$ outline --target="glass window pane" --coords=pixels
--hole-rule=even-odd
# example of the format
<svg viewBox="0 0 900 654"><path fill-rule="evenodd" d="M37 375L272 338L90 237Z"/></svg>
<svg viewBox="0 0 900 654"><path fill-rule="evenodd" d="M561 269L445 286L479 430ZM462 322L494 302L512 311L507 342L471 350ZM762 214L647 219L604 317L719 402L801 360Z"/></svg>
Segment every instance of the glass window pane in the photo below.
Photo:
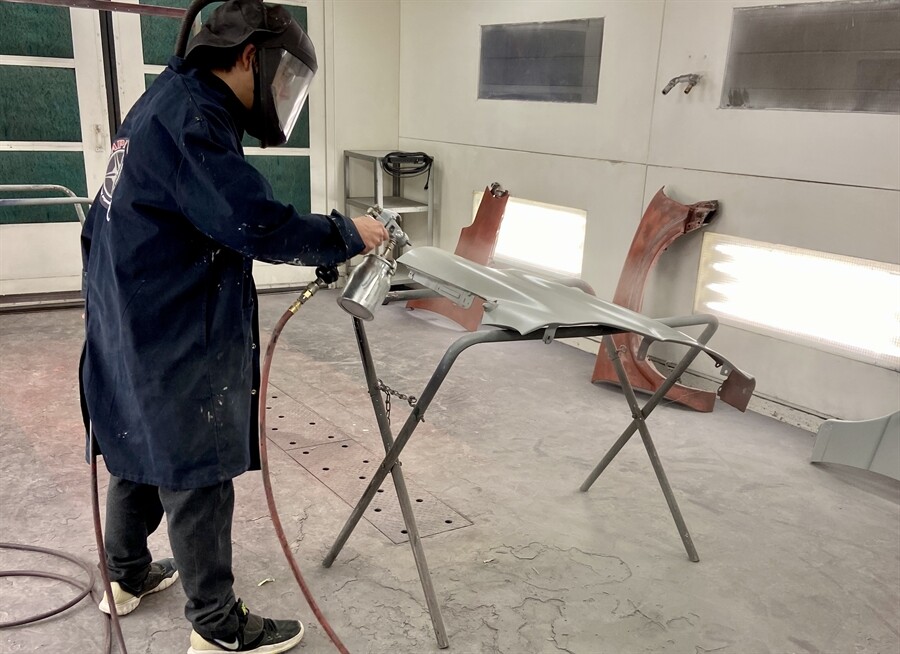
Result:
<svg viewBox="0 0 900 654"><path fill-rule="evenodd" d="M87 193L83 154L79 152L34 152L0 151L0 180L8 184L56 184L66 186L81 197L93 197ZM0 207L0 224L60 222L69 222L78 220L74 207L70 205L47 207L32 206L28 207ZM25 193L2 193L0 197L62 197L61 193L46 193L29 192Z"/></svg>
<svg viewBox="0 0 900 654"><path fill-rule="evenodd" d="M310 162L308 157L300 156L249 155L246 159L263 174L272 186L275 197L281 202L292 205L301 214L306 214L311 212L310 185Z"/></svg>
<svg viewBox="0 0 900 654"><path fill-rule="evenodd" d="M491 99L597 103L604 18L535 23L488 25L482 26L479 91L479 98Z"/></svg>
<svg viewBox="0 0 900 654"><path fill-rule="evenodd" d="M24 66L0 66L0 136L0 140L25 141L81 141L81 131L74 69Z"/></svg>
<svg viewBox="0 0 900 654"><path fill-rule="evenodd" d="M34 56L62 58L73 58L73 51L70 16L68 8L60 7L0 2L0 25L5 26L0 31L0 53L7 55Z"/></svg>
<svg viewBox="0 0 900 654"><path fill-rule="evenodd" d="M181 20L173 18L158 16L140 15L143 56L145 64L165 65L174 53ZM169 7L186 8L190 0L140 0L140 4L149 4Z"/></svg>
<svg viewBox="0 0 900 654"><path fill-rule="evenodd" d="M900 0L875 0L863 2L841 0L834 2L740 8L734 10L731 40L721 102L722 108L777 109L886 113L900 113Z"/></svg>

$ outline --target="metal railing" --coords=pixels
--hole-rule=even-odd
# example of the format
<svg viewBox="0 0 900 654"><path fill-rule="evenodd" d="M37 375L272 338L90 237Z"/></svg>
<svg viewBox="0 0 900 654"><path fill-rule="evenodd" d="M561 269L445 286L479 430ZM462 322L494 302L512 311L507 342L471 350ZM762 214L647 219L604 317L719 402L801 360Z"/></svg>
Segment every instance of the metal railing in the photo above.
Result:
<svg viewBox="0 0 900 654"><path fill-rule="evenodd" d="M83 225L85 221L85 216L81 205L90 205L92 201L88 198L80 197L68 188L60 185L48 184L0 184L0 193L27 192L38 192L55 191L61 193L68 197L18 198L0 198L0 207L37 206L74 205L79 222Z"/></svg>
<svg viewBox="0 0 900 654"><path fill-rule="evenodd" d="M60 192L64 197L0 198L0 207L43 206L72 205L81 225L86 221L82 204L90 207L91 199L77 196L72 190L62 185L48 184L0 184L0 193ZM79 292L51 292L49 293L31 293L16 295L0 296L0 313L12 311L25 311L39 309L76 307L84 304Z"/></svg>

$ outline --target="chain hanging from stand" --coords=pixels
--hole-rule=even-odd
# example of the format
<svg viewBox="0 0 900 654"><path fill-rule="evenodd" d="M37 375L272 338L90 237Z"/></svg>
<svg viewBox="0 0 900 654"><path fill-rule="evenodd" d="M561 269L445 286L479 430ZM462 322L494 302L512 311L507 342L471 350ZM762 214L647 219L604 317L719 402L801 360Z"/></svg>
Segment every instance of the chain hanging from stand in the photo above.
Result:
<svg viewBox="0 0 900 654"><path fill-rule="evenodd" d="M395 390L386 385L381 379L378 379L378 389L385 394L385 401L386 415L390 424L391 416L391 397L393 396L402 401L406 402L411 408L415 407L419 399L413 395L408 395Z"/></svg>

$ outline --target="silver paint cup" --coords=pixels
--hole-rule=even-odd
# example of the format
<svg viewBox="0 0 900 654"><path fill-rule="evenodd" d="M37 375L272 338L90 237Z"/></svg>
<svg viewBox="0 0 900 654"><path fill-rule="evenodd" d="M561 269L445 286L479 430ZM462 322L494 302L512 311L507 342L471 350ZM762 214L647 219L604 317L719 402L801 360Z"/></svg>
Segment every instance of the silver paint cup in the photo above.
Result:
<svg viewBox="0 0 900 654"><path fill-rule="evenodd" d="M362 263L353 270L341 295L338 299L338 305L354 317L369 321L373 319L375 308L382 304L390 289L391 279L396 270L396 264L383 256L372 253L365 257Z"/></svg>

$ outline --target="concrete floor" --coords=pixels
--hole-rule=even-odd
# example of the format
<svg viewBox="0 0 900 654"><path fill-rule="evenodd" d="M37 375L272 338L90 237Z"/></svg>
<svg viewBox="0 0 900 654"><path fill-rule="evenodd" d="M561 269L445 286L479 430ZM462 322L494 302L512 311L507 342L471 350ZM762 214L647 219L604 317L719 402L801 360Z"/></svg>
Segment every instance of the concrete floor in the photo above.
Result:
<svg viewBox="0 0 900 654"><path fill-rule="evenodd" d="M477 346L462 356L402 458L408 478L472 521L472 525L423 539L451 641L451 653L769 653L806 652L895 654L900 646L900 484L852 469L808 464L813 435L756 414L741 414L721 403L713 414L698 414L669 404L654 411L649 424L702 560L689 563L639 439L632 440L588 494L577 486L631 418L618 389L588 383L594 357L562 344L521 343ZM79 310L0 316L0 539L59 549L93 563L96 559L90 516L89 469L84 463L76 375L82 328ZM331 570L319 565L351 507L277 447L269 448L281 516L309 582L352 653L437 652L409 546L393 543L364 520ZM286 328L275 364L272 382L374 453L381 449L347 317L336 306L331 291L311 301ZM269 523L259 472L239 477L234 539L236 590L254 611L275 617L300 616L309 629L300 652L334 652L295 587ZM460 333L440 318L394 306L383 308L368 329L380 375L391 387L419 393L442 352ZM95 606L84 601L60 617L0 633L0 652L99 652L103 625ZM131 654L186 651L189 626L182 616L183 593L179 585L149 598L122 622ZM0 581L0 621L47 609L73 593L60 582L4 577ZM75 573L74 567L44 557L0 551L0 569L38 568ZM270 294L261 299L264 332L294 297ZM151 538L155 556L169 554L164 527ZM727 355L752 372L752 362L731 351Z"/></svg>

